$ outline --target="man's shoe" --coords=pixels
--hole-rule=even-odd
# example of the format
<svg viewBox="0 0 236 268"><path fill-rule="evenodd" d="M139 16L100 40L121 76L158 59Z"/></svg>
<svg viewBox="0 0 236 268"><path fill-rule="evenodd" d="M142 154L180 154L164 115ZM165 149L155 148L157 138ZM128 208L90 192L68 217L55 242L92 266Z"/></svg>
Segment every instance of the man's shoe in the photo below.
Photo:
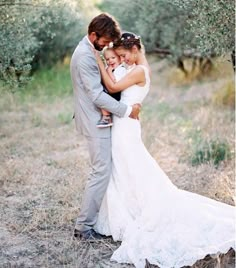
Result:
<svg viewBox="0 0 236 268"><path fill-rule="evenodd" d="M81 240L92 241L101 240L105 238L107 237L96 232L92 229L86 231L80 232L79 230L75 229L74 232L74 238Z"/></svg>

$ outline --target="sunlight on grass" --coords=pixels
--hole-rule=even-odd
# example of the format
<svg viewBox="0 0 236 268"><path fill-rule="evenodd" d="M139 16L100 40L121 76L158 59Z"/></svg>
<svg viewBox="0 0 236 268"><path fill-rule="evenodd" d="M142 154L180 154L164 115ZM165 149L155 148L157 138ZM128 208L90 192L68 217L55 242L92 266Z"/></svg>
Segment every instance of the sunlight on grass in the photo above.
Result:
<svg viewBox="0 0 236 268"><path fill-rule="evenodd" d="M215 93L213 96L212 102L216 105L221 106L228 106L232 108L235 108L235 88L234 81L228 81L225 85L216 92Z"/></svg>
<svg viewBox="0 0 236 268"><path fill-rule="evenodd" d="M25 88L22 93L28 94L37 97L43 96L51 98L56 97L60 97L65 95L69 95L72 93L72 89L70 77L70 73L69 66L67 65L58 65L50 69L43 69L39 72L35 73L31 83L28 84Z"/></svg>
<svg viewBox="0 0 236 268"><path fill-rule="evenodd" d="M1 109L9 109L9 105L14 106L18 104L25 104L33 102L39 102L43 103L52 102L57 98L68 96L72 96L73 92L71 83L69 65L67 64L59 64L54 67L50 69L42 69L34 74L31 80L25 86L14 90L13 92L8 89L1 87L1 94L2 96L0 104Z"/></svg>
<svg viewBox="0 0 236 268"><path fill-rule="evenodd" d="M187 87L193 83L200 83L212 80L213 81L220 78L233 78L233 70L231 61L229 59L229 55L224 56L226 57L214 58L211 59L211 63L208 67L200 68L198 59L195 63L193 59L186 59L183 61L186 74L180 69L175 66L171 66L167 79L169 84L173 86L182 86L184 90L189 88Z"/></svg>

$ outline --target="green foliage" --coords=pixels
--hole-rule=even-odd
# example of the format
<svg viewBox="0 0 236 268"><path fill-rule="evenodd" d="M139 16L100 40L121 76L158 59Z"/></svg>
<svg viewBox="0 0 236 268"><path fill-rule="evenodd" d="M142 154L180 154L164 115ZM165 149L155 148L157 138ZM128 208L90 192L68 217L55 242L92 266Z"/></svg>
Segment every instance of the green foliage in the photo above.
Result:
<svg viewBox="0 0 236 268"><path fill-rule="evenodd" d="M123 30L128 31L133 31L137 33L138 35L138 32L136 32L137 27L136 26L136 22L138 21L138 17L141 13L139 8L141 8L139 1L127 1L123 0L119 1L105 0L98 4L98 8L105 12L108 12L117 18Z"/></svg>
<svg viewBox="0 0 236 268"><path fill-rule="evenodd" d="M29 117L25 118L23 115L24 119L30 121L32 126L37 127L41 127L45 126L46 122L44 119L50 117L53 121L59 125L66 125L72 123L73 110L72 99L73 93L69 71L69 66L67 65L57 64L57 65L49 69L44 68L36 71L32 79L23 87L13 93L8 89L3 91L0 85L0 113L4 114L9 113L15 113L16 115L21 108L24 115L28 113ZM53 112L50 107L54 106L53 105L57 107L57 111ZM9 120L8 116L3 117L5 121ZM0 139L5 137L0 134ZM66 102L69 105L65 105ZM49 110L46 110L48 106Z"/></svg>
<svg viewBox="0 0 236 268"><path fill-rule="evenodd" d="M217 168L220 163L221 162L225 160L230 159L231 156L230 147L226 141L222 141L216 138L217 139L211 139L207 140L203 139L202 135L200 130L195 131L197 132L192 133L191 139L192 151L190 157L191 163L193 166L198 165L205 163L213 163Z"/></svg>
<svg viewBox="0 0 236 268"><path fill-rule="evenodd" d="M49 99L52 97L53 98L56 96L64 96L69 95L72 93L71 84L70 78L69 67L68 65L57 65L50 69L46 68L42 69L36 73L35 74L33 78L33 81L26 86L24 90L25 92L29 92L31 91L34 96L44 96Z"/></svg>
<svg viewBox="0 0 236 268"><path fill-rule="evenodd" d="M196 45L196 49L203 55L209 55L211 54L220 55L224 54L228 52L232 52L235 48L235 1L231 0L210 0L206 1L194 0L177 0L178 5L183 9L191 10L191 16L188 17L187 22L191 28L191 31L194 33L192 42Z"/></svg>
<svg viewBox="0 0 236 268"><path fill-rule="evenodd" d="M168 49L174 58L178 58L184 55L196 55L200 56L221 55L234 49L234 27L235 23L234 16L234 2L231 0L222 1L214 0L209 1L191 0L140 0L132 1L120 0L118 3L111 0L104 0L100 8L114 14L120 23L123 29L133 31L141 36L147 51L157 51L157 49Z"/></svg>
<svg viewBox="0 0 236 268"><path fill-rule="evenodd" d="M36 51L39 46L37 42L33 32L29 26L31 20L33 19L32 8L28 10L26 7L21 9L18 1L2 1L0 4L0 36L1 40L0 45L1 46L0 53L0 78L8 82L10 77L15 82L20 82L24 79L20 78L21 73L22 77L28 73L30 68L29 64L33 57L34 52Z"/></svg>
<svg viewBox="0 0 236 268"><path fill-rule="evenodd" d="M37 102L44 103L50 103L54 102L58 98L66 98L72 96L73 93L68 65L58 64L51 68L41 68L40 70L36 71L32 79L23 87L15 91L13 95L8 89L4 90L0 87L0 92L2 96L4 96L5 100L0 98L0 107L4 110L9 110L13 99L17 103L12 106L18 103L26 105L29 103ZM39 120L36 117L35 119L36 125ZM7 95L6 92L10 92Z"/></svg>
<svg viewBox="0 0 236 268"><path fill-rule="evenodd" d="M207 141L200 144L199 145L194 152L194 154L191 159L192 165L197 165L208 162L212 162L215 166L218 166L220 162L225 160L229 158L230 153L228 144L224 142L222 142L215 140L210 140L212 141Z"/></svg>
<svg viewBox="0 0 236 268"><path fill-rule="evenodd" d="M27 0L23 2L19 0L2 0L0 3L0 63L0 79L11 84L21 85L25 81L31 70L32 65L34 71L42 65L51 66L61 59L67 54L71 52L77 44L82 35L86 32L87 15L86 11L80 11L84 1L71 0L69 4L66 0L53 1L55 0L37 0L33 1Z"/></svg>
<svg viewBox="0 0 236 268"><path fill-rule="evenodd" d="M41 23L46 19L48 24L42 28L36 35L38 41L41 45L35 54L32 64L33 70L37 69L41 66L51 66L55 64L58 60L62 60L66 55L70 54L86 31L83 22L85 19L80 15L78 10L73 10L72 7L65 4L60 1L56 3L53 1L49 9L44 9L41 14L40 23ZM38 23L35 26L37 27Z"/></svg>

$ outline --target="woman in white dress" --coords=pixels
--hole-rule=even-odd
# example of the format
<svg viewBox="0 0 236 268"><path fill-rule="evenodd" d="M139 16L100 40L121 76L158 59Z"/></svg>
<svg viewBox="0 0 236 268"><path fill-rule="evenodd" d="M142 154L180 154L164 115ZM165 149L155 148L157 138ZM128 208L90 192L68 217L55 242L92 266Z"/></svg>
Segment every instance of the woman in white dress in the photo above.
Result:
<svg viewBox="0 0 236 268"><path fill-rule="evenodd" d="M100 233L112 236L115 241L122 241L121 245L113 254L111 259L120 263L132 263L138 268L144 268L146 259L151 263L163 268L180 267L193 264L207 255L219 252L225 253L231 248L235 248L235 229L234 225L235 215L234 207L196 194L179 189L174 185L145 148L141 138L140 121L129 118L119 118L114 116L114 123L112 129L112 151L113 163L112 174L109 185L100 210L95 228ZM139 37L131 33L124 33L121 38L112 45L116 52L127 65L133 65L128 70L127 75L118 82L114 83L109 77L102 62L98 56L98 62L104 84L111 93L122 91L121 101L129 105L142 102L149 90L150 84L150 69Z"/></svg>

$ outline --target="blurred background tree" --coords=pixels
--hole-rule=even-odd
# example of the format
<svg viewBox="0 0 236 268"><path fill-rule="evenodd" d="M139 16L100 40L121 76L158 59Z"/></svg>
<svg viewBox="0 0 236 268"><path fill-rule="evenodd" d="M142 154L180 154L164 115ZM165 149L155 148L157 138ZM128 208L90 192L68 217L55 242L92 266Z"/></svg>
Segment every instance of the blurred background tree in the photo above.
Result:
<svg viewBox="0 0 236 268"><path fill-rule="evenodd" d="M33 59L32 64L33 71L37 69L42 66L52 66L59 61L63 59L66 55L71 53L74 46L78 43L80 39L86 31L86 24L84 24L85 19L80 11L80 5L72 2L70 6L62 1L51 1L50 8L45 8L41 10L41 14L37 21L32 23L31 27L36 29L35 34L36 39L40 44L40 48L36 52Z"/></svg>
<svg viewBox="0 0 236 268"><path fill-rule="evenodd" d="M0 6L0 79L13 85L19 85L25 81L29 73L43 66L52 66L58 61L63 59L68 54L70 54L81 38L86 32L87 23L89 19L89 15L92 9L90 5L86 4L85 0L75 1L77 0L65 1L61 0L57 1L49 0L33 0L35 1L26 0L22 1L18 0L1 0Z"/></svg>
<svg viewBox="0 0 236 268"><path fill-rule="evenodd" d="M120 0L118 3L111 0L104 0L99 6L100 10L105 10L115 15L124 30L132 31L140 35L147 51L152 52L156 52L165 55L171 55L171 58L179 60L182 57L199 57L197 58L217 56L233 52L235 45L234 35L235 31L235 4L233 0L228 0L224 1L218 0L205 1L195 0L140 0L132 1Z"/></svg>
<svg viewBox="0 0 236 268"><path fill-rule="evenodd" d="M34 54L39 47L39 43L37 41L33 31L30 26L30 22L35 19L33 12L34 4L32 4L31 8L26 5L21 6L19 2L6 0L0 3L0 47L1 45L0 54L0 76L2 80L8 81L11 77L17 79L19 73L25 74L29 72L30 68L29 64L32 60Z"/></svg>
<svg viewBox="0 0 236 268"><path fill-rule="evenodd" d="M186 10L186 9L191 10L191 17L188 18L187 22L191 30L194 34L193 35L194 40L193 41L196 45L197 50L201 52L202 55L207 55L211 54L220 55L231 52L235 49L235 1L231 0L209 0L205 1L193 0L185 0L183 1L177 0L177 3L180 8Z"/></svg>

